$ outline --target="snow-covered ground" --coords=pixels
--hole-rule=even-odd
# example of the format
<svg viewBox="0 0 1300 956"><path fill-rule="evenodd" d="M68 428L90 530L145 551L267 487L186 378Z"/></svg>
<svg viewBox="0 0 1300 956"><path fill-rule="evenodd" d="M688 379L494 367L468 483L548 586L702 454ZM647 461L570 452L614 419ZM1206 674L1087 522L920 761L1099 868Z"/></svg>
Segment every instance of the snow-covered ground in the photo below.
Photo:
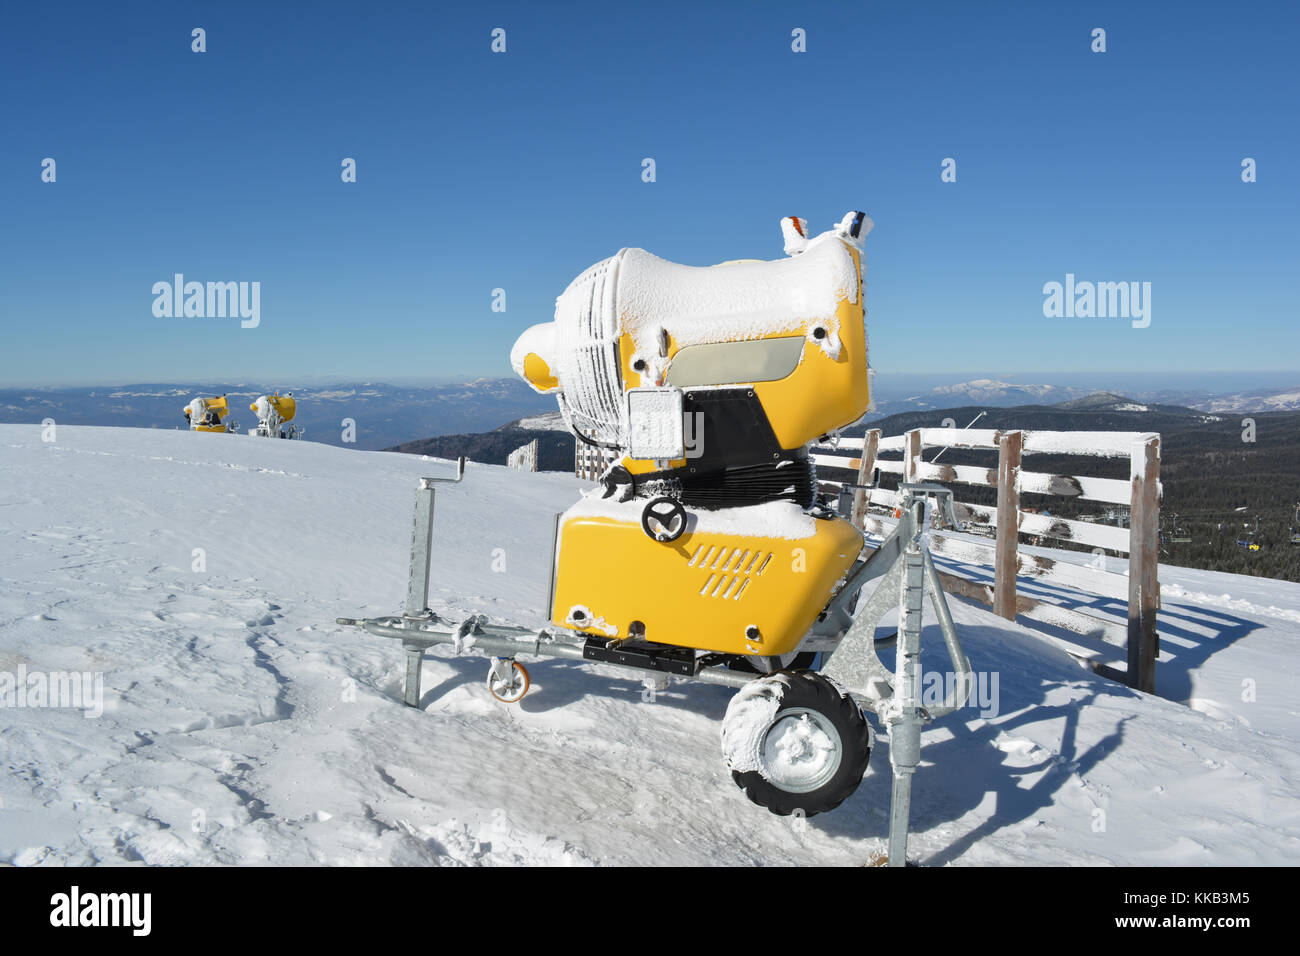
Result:
<svg viewBox="0 0 1300 956"><path fill-rule="evenodd" d="M60 427L51 444L36 426L0 426L0 682L65 670L103 676L103 714L89 718L73 707L0 708L0 860L22 865L69 863L861 864L884 851L889 788L887 740L883 733L861 789L838 810L804 821L771 816L736 790L720 759L718 733L730 690L680 684L645 701L640 685L594 665L527 660L535 688L519 705L499 705L485 690L486 662L435 651L427 662L420 710L401 706L402 656L396 644L333 624L336 616L392 614L404 598L413 488L418 475L450 472L450 463L312 444L159 430ZM1145 697L1088 672L1028 630L959 601L953 608L975 670L997 679L996 715L971 708L928 729L915 788L912 857L925 864L1278 864L1300 859L1299 585L1163 567L1162 638L1174 654L1158 673L1160 697ZM464 482L437 490L433 607L540 624L552 515L572 502L582 486L573 478L470 464ZM936 669L943 656L936 628L924 635Z"/></svg>

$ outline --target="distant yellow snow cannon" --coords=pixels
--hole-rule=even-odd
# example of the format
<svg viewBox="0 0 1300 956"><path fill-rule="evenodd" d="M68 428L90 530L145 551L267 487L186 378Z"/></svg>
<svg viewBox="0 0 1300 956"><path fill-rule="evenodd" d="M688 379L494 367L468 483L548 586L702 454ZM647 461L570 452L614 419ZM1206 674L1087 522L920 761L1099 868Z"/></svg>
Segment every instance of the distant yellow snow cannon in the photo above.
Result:
<svg viewBox="0 0 1300 956"><path fill-rule="evenodd" d="M296 424L286 427L296 414L296 403L290 391L282 395L277 392L271 395L262 395L250 405L250 409L258 416L257 437L276 437L284 439L296 439L301 437L302 431Z"/></svg>
<svg viewBox="0 0 1300 956"><path fill-rule="evenodd" d="M211 398L196 397L182 410L192 430L202 432L237 433L239 424L229 417L229 412L226 395Z"/></svg>
<svg viewBox="0 0 1300 956"><path fill-rule="evenodd" d="M890 497L898 523L876 548L820 495L810 444L862 417L869 402L861 250L872 222L861 212L851 212L829 231L810 237L805 219L782 219L787 258L696 267L675 264L630 248L584 271L557 300L554 321L528 328L512 349L512 365L537 391L555 395L566 422L580 441L604 448L612 461L598 486L556 519L546 628L538 630L472 616L454 624L428 608L435 484L455 479L422 478L417 494L406 605L401 616L336 620L402 643L407 655L404 701L419 707L422 654L435 644L492 656L487 688L501 702L516 702L528 692L531 678L516 656L556 657L602 663L662 691L674 679L738 687L721 725L722 747L734 780L753 801L779 814L813 815L836 807L859 787L873 740L863 707L889 725L892 788L888 862L905 864L912 775L920 761L921 725L965 706L973 679L925 539L937 516L956 527L949 489L904 481ZM922 605L928 595L948 652L952 682L923 698L920 663ZM898 614L894 672L877 656L876 627L891 610Z"/></svg>

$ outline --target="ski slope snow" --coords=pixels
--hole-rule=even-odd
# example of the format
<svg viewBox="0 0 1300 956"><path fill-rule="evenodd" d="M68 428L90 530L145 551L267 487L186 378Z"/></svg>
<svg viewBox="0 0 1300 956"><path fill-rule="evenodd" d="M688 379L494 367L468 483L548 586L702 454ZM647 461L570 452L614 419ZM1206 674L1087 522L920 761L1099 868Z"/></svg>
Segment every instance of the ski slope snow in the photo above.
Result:
<svg viewBox="0 0 1300 956"><path fill-rule="evenodd" d="M0 714L0 861L16 864L863 864L884 851L889 789L887 736L882 733L862 788L836 811L807 820L775 817L748 802L723 769L718 726L732 692L720 687L679 684L657 694L599 665L527 659L534 690L518 705L499 704L485 691L486 662L437 650L427 657L420 710L400 705L403 659L396 644L333 624L336 617L395 613L404 596L415 479L453 471L452 463L314 444L175 431L61 426L50 443L37 426L0 425L0 677L12 685ZM1300 858L1300 746L1297 742L1300 585L1164 567L1163 633L1175 655L1158 673L1160 697L1143 696L1089 673L1030 631L954 600L968 656L984 679L984 702L927 729L914 790L912 857L923 864L1284 864ZM470 463L462 484L437 486L432 607L540 626L552 515L573 502L583 485L567 475L524 473ZM102 678L102 714L76 707L17 706L17 681L82 672ZM944 653L935 627L924 635L936 670Z"/></svg>

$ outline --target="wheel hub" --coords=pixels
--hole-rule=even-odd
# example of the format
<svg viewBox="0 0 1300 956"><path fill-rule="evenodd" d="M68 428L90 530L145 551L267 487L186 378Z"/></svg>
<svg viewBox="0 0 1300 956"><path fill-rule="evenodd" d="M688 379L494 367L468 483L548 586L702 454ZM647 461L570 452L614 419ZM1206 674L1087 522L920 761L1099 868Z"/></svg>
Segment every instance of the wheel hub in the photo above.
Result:
<svg viewBox="0 0 1300 956"><path fill-rule="evenodd" d="M782 712L765 736L762 747L763 776L786 792L807 793L822 787L834 777L842 758L842 746L838 731L823 715L806 708L792 708Z"/></svg>

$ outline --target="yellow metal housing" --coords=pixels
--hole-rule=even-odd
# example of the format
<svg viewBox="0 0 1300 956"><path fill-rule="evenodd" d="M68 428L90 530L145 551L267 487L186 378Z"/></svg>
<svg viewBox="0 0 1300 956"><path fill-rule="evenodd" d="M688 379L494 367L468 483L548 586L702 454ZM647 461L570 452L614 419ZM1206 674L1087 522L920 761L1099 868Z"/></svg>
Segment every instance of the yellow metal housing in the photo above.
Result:
<svg viewBox="0 0 1300 956"><path fill-rule="evenodd" d="M757 533L739 533L725 526L708 531L709 515L701 515L680 538L664 544L645 535L638 516L644 501L628 502L626 518L593 510L583 501L562 518L551 616L555 625L607 637L633 637L633 623L638 621L640 636L651 642L740 655L782 655L797 647L862 549L862 535L845 520L807 518L809 535L792 539ZM746 635L750 626L759 628L756 641ZM750 526L758 533L765 523L751 520Z"/></svg>
<svg viewBox="0 0 1300 956"><path fill-rule="evenodd" d="M846 243L858 286L851 297L844 289L833 314L811 316L767 333L721 338L719 342L745 343L802 336L805 344L798 362L790 373L774 380L755 379L745 383L752 385L780 447L796 449L830 432L859 420L870 404L865 318L861 288L861 256L858 249ZM672 383L672 364L681 348L670 331L666 336L665 374L662 379L645 376L633 368L633 356L639 354L634 334L624 329L619 336L618 347L624 389ZM620 463L635 475L661 470L659 463L623 457ZM823 348L821 342L832 333L839 341L838 351ZM686 466L685 459L668 462L669 470Z"/></svg>
<svg viewBox="0 0 1300 956"><path fill-rule="evenodd" d="M524 377L535 390L544 393L555 391L558 387L558 379L551 371L545 359L535 353L530 352L526 354L524 361Z"/></svg>
<svg viewBox="0 0 1300 956"><path fill-rule="evenodd" d="M191 429L196 431L222 433L228 432L228 427L224 421L229 413L228 403L225 396L204 399L204 415L215 413L219 424L207 424L202 421L195 422L191 419ZM188 412L190 406L188 405L181 411Z"/></svg>
<svg viewBox="0 0 1300 956"><path fill-rule="evenodd" d="M270 405L274 408L282 423L286 423L292 420L296 413L296 400L290 395L283 396L277 394L265 396ZM257 402L252 402L249 407L251 411L258 412Z"/></svg>

